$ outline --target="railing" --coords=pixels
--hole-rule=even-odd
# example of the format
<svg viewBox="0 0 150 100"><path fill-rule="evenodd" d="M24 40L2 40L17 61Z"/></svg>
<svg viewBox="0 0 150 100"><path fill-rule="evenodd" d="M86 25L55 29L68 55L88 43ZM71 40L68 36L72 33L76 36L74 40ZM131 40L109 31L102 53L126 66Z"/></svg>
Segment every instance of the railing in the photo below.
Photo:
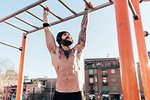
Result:
<svg viewBox="0 0 150 100"><path fill-rule="evenodd" d="M90 86L94 86L94 83L89 83Z"/></svg>
<svg viewBox="0 0 150 100"><path fill-rule="evenodd" d="M94 90L90 90L90 94L94 94L96 92Z"/></svg>
<svg viewBox="0 0 150 100"><path fill-rule="evenodd" d="M94 74L89 74L89 77L94 77Z"/></svg>

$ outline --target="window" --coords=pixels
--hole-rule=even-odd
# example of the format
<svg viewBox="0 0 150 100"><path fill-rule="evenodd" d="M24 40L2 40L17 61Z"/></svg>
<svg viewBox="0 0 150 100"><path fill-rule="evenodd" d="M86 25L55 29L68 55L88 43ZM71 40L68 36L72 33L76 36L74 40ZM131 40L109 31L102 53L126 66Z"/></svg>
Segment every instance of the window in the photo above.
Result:
<svg viewBox="0 0 150 100"><path fill-rule="evenodd" d="M107 78L105 77L103 77L103 82L106 83L107 82Z"/></svg>
<svg viewBox="0 0 150 100"><path fill-rule="evenodd" d="M90 88L90 91L94 91L94 89L92 85Z"/></svg>
<svg viewBox="0 0 150 100"><path fill-rule="evenodd" d="M91 79L90 77L90 83L93 83L94 82L92 77Z"/></svg>
<svg viewBox="0 0 150 100"><path fill-rule="evenodd" d="M95 75L95 82L97 82L97 77Z"/></svg>
<svg viewBox="0 0 150 100"><path fill-rule="evenodd" d="M104 92L107 92L107 86L104 86Z"/></svg>
<svg viewBox="0 0 150 100"><path fill-rule="evenodd" d="M117 90L116 86L113 86L113 91L116 91Z"/></svg>
<svg viewBox="0 0 150 100"><path fill-rule="evenodd" d="M89 74L92 75L93 75L93 69L89 69Z"/></svg>
<svg viewBox="0 0 150 100"><path fill-rule="evenodd" d="M107 70L103 70L102 73L103 74L107 74Z"/></svg>
<svg viewBox="0 0 150 100"><path fill-rule="evenodd" d="M102 67L105 67L105 62L102 62Z"/></svg>
<svg viewBox="0 0 150 100"><path fill-rule="evenodd" d="M111 73L114 74L115 73L115 69L111 69Z"/></svg>
<svg viewBox="0 0 150 100"><path fill-rule="evenodd" d="M114 66L113 62L110 62L110 66L113 67Z"/></svg>
<svg viewBox="0 0 150 100"><path fill-rule="evenodd" d="M98 91L98 86L96 86L96 91Z"/></svg>
<svg viewBox="0 0 150 100"><path fill-rule="evenodd" d="M112 77L112 82L116 82L116 77Z"/></svg>

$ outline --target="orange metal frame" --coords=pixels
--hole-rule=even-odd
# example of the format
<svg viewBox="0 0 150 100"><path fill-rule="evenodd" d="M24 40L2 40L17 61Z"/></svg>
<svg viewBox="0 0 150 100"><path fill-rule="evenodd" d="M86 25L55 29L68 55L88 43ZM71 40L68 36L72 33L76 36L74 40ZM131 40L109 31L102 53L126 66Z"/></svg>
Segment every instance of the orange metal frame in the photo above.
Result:
<svg viewBox="0 0 150 100"><path fill-rule="evenodd" d="M26 34L23 34L22 43L22 48L23 48L21 53L20 62L19 72L18 77L17 90L16 96L16 100L21 100L22 96L23 84L23 72L25 59L25 55L26 45L26 36L27 38Z"/></svg>
<svg viewBox="0 0 150 100"><path fill-rule="evenodd" d="M118 38L119 50L120 60L122 81L123 97L124 100L140 100L140 94L137 79L135 70L135 66L133 54L132 43L131 37L130 26L128 10L128 1L126 0L121 1L119 0L115 0L115 4L116 20L117 26Z"/></svg>
<svg viewBox="0 0 150 100"><path fill-rule="evenodd" d="M150 67L148 61L148 56L147 52L146 47L144 36L144 34L142 33L144 33L142 25L141 17L140 13L139 2L136 0L132 0L133 5L139 17L139 19L138 20L134 20L134 24L136 36L137 45L139 57L140 63L139 61L140 66L142 79L144 94L145 96L145 100L150 100L150 82L149 84L150 80Z"/></svg>
<svg viewBox="0 0 150 100"><path fill-rule="evenodd" d="M144 37L141 20L140 16L139 5L142 1L150 1L150 0L142 0L138 3L138 0L122 0L124 1L119 0L115 0L115 2L111 1L113 0L108 0L109 2L103 4L96 7L94 7L88 12L92 12L105 7L115 4L116 19L118 36L119 51L121 68L122 72L122 82L123 94L124 100L140 100L140 93L136 75L134 61L132 45L130 27L128 9L128 4L132 12L134 18L134 22L136 34L138 48L141 68L142 78L144 88L144 92L146 100L150 100L150 84L147 82L150 82L150 74L148 64L148 58L146 50L145 42ZM18 11L7 17L0 20L0 22L3 22L25 32L23 35L22 42L22 47L19 48L6 43L0 41L0 43L9 46L20 50L21 52L20 63L18 79L17 90L17 94L16 100L21 100L22 95L23 81L23 73L25 57L26 41L27 35L29 34L37 31L43 29L43 27L37 27L22 19L16 16L17 15L21 13L26 12L39 20L43 22L43 20L37 16L27 10L39 5L43 8L45 8L46 7L41 4L42 3L48 0L39 0L39 1L26 7L25 8ZM73 15L65 18L61 18L51 11L49 11L52 15L59 19L58 21L50 23L51 25L52 26L63 22L80 16L84 14L84 11L79 13L77 13L70 8L64 2L60 0L58 0L60 3L64 5L67 9L73 13ZM13 17L36 29L29 30L23 29L7 21L5 21L9 19ZM82 0L87 4L87 0Z"/></svg>

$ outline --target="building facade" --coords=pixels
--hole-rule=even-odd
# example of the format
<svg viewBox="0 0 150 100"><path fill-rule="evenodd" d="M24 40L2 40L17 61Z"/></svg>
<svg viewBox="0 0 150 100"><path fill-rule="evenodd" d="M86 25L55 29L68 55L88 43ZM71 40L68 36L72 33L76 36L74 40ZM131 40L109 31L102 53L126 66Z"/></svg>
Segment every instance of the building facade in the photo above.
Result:
<svg viewBox="0 0 150 100"><path fill-rule="evenodd" d="M85 92L86 100L120 100L122 97L122 93L121 78L120 69L119 60L116 58L96 58L94 59L86 59L84 60L85 70Z"/></svg>
<svg viewBox="0 0 150 100"><path fill-rule="evenodd" d="M54 96L54 92L56 88L56 79L46 78L42 78L30 79L33 81L29 82L28 83L29 79L26 78L26 80L25 78L26 82L24 82L23 86L22 99L23 100L40 100L44 98L44 100L52 100L53 96ZM4 90L2 94L2 100L15 100L16 96L16 93L17 85L14 85L10 86L6 86L5 85Z"/></svg>
<svg viewBox="0 0 150 100"><path fill-rule="evenodd" d="M24 83L23 85L22 100L32 100L32 98L30 98L30 94L39 93L41 93L42 90L44 90L44 86L37 84L28 83ZM13 85L15 86L6 86L4 87L4 91L2 97L3 95L3 100L15 100L16 96L16 93L17 85Z"/></svg>

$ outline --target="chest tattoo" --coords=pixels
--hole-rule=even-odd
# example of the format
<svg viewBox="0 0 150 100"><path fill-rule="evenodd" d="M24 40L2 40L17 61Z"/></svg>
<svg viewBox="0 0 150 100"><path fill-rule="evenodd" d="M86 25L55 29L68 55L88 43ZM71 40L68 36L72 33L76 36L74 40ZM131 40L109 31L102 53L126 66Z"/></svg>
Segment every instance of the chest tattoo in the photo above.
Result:
<svg viewBox="0 0 150 100"><path fill-rule="evenodd" d="M60 47L59 52L61 56L64 52L65 57L68 59L69 59L69 56L72 51L72 49L71 49L67 51L66 51L61 48Z"/></svg>
<svg viewBox="0 0 150 100"><path fill-rule="evenodd" d="M66 57L68 59L71 52L70 50L68 51L64 51L64 54Z"/></svg>

